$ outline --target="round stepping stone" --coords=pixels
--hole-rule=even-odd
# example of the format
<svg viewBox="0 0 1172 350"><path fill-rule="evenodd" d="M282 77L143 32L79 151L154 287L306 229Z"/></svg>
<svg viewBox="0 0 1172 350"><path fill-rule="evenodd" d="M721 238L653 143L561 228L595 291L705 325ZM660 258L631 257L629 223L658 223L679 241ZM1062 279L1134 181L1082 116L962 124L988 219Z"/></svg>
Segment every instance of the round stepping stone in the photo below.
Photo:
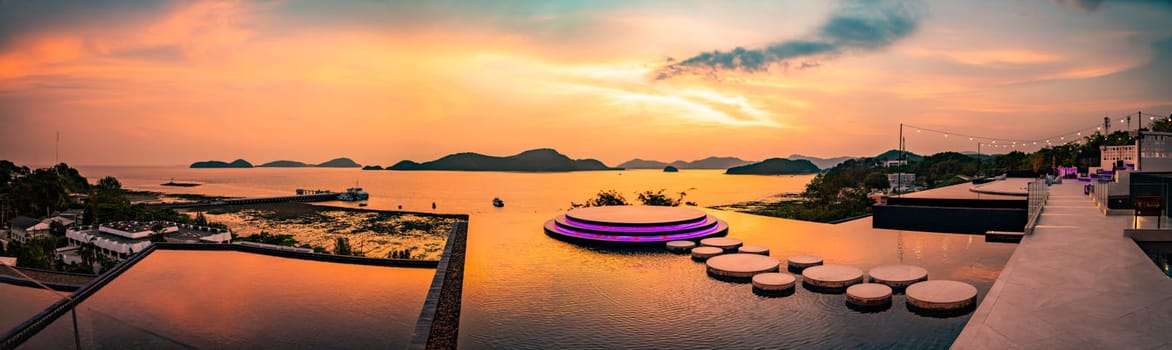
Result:
<svg viewBox="0 0 1172 350"><path fill-rule="evenodd" d="M728 252L735 252L737 248L741 246L743 243L740 239L723 237L716 237L714 238L707 238L700 241L701 246L715 247L720 248Z"/></svg>
<svg viewBox="0 0 1172 350"><path fill-rule="evenodd" d="M863 271L854 267L843 265L823 265L806 268L802 273L804 282L815 287L829 289L839 289L863 282Z"/></svg>
<svg viewBox="0 0 1172 350"><path fill-rule="evenodd" d="M822 265L824 260L819 256L807 255L799 255L797 256L792 256L788 258L788 268L791 270L800 272L808 267Z"/></svg>
<svg viewBox="0 0 1172 350"><path fill-rule="evenodd" d="M932 280L915 283L909 286L906 291L907 303L911 306L921 310L946 312L951 311L966 310L975 306L978 290L973 286L963 282L948 280Z"/></svg>
<svg viewBox="0 0 1172 350"><path fill-rule="evenodd" d="M893 289L887 285L875 283L861 283L850 286L846 290L846 298L847 302L855 306L866 307L872 307L890 305Z"/></svg>
<svg viewBox="0 0 1172 350"><path fill-rule="evenodd" d="M752 277L752 286L756 289L768 292L779 292L792 291L795 285L796 279L792 274L779 272L758 273Z"/></svg>
<svg viewBox="0 0 1172 350"><path fill-rule="evenodd" d="M745 245L738 248L738 253L755 254L764 255L768 256L770 252L769 248L765 246L755 245Z"/></svg>
<svg viewBox="0 0 1172 350"><path fill-rule="evenodd" d="M707 260L707 270L709 273L717 276L739 278L749 278L759 273L768 272L774 272L778 271L780 263L777 259L765 256L754 254L749 254L735 253L716 256Z"/></svg>
<svg viewBox="0 0 1172 350"><path fill-rule="evenodd" d="M904 289L910 285L919 282L927 280L928 276L927 270L917 266L896 264L894 265L884 265L873 268L868 272L871 282L883 284L895 289L900 290Z"/></svg>
<svg viewBox="0 0 1172 350"><path fill-rule="evenodd" d="M670 252L679 253L686 253L693 249L692 248L696 247L696 243L691 241L670 241L666 243L667 250Z"/></svg>
<svg viewBox="0 0 1172 350"><path fill-rule="evenodd" d="M699 261L704 261L710 258L724 253L723 249L714 247L698 247L691 250L692 258Z"/></svg>

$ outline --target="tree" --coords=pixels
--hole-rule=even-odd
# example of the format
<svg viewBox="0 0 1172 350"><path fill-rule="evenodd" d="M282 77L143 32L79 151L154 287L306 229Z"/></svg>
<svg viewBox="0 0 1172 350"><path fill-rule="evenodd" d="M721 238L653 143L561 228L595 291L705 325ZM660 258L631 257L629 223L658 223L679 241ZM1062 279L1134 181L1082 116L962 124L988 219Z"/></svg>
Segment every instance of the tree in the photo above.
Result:
<svg viewBox="0 0 1172 350"><path fill-rule="evenodd" d="M347 237L338 237L335 242L334 255L353 255L354 252Z"/></svg>
<svg viewBox="0 0 1172 350"><path fill-rule="evenodd" d="M629 205L626 199L618 191L612 190L607 190L605 191L600 191L595 198L592 198L580 204L571 202L571 207L575 208L584 207L610 206L619 205Z"/></svg>
<svg viewBox="0 0 1172 350"><path fill-rule="evenodd" d="M1149 127L1152 131L1161 132L1172 132L1172 115L1170 115L1166 118L1162 117L1156 117L1156 119L1153 119L1149 125Z"/></svg>
<svg viewBox="0 0 1172 350"><path fill-rule="evenodd" d="M864 180L864 185L869 189L885 189L890 188L890 184L888 179L886 175L880 172L871 172Z"/></svg>
<svg viewBox="0 0 1172 350"><path fill-rule="evenodd" d="M152 233L150 239L153 242L166 242L165 233L165 226L161 223L154 223L151 228Z"/></svg>
<svg viewBox="0 0 1172 350"><path fill-rule="evenodd" d="M111 176L107 176L99 180L97 187L98 191L107 192L113 192L117 193L121 191L122 187L119 181L115 178Z"/></svg>
<svg viewBox="0 0 1172 350"><path fill-rule="evenodd" d="M248 236L238 237L238 241L243 241L277 245L293 247L298 245L299 242L292 235L284 234L271 234L265 231L261 231L260 233Z"/></svg>
<svg viewBox="0 0 1172 350"><path fill-rule="evenodd" d="M59 221L54 220L50 222L49 229L49 233L54 236L59 237L63 237L66 233L67 227Z"/></svg>
<svg viewBox="0 0 1172 350"><path fill-rule="evenodd" d="M678 206L683 202L683 198L686 196L686 192L680 192L678 198L674 199L667 197L664 193L665 189L661 189L657 191L648 190L638 194L638 199L642 204L650 206Z"/></svg>

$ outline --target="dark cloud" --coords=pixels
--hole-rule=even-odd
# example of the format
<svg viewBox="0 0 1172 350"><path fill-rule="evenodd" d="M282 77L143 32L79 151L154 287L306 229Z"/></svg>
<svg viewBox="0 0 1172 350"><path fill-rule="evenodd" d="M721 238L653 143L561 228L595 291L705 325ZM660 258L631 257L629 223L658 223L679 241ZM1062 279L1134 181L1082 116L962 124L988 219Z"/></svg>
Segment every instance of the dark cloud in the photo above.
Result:
<svg viewBox="0 0 1172 350"><path fill-rule="evenodd" d="M16 1L2 0L0 4L0 50L7 48L13 40L25 34L43 31L53 31L84 23L105 24L123 22L157 13L171 5L172 1L130 0L85 1L63 0L24 0Z"/></svg>
<svg viewBox="0 0 1172 350"><path fill-rule="evenodd" d="M1094 12L1109 7L1110 3L1121 3L1147 5L1172 5L1172 0L1092 0L1051 0L1054 4L1060 7L1066 7L1084 11L1087 12Z"/></svg>
<svg viewBox="0 0 1172 350"><path fill-rule="evenodd" d="M746 49L738 46L732 50L706 52L684 60L666 65L657 71L656 79L665 79L681 75L714 75L722 71L762 72L777 64L788 68L790 60L800 60L801 69L819 66L819 60L851 52L874 51L883 49L915 32L922 16L917 6L906 2L855 0L843 3L815 32L806 38L775 43L759 49Z"/></svg>

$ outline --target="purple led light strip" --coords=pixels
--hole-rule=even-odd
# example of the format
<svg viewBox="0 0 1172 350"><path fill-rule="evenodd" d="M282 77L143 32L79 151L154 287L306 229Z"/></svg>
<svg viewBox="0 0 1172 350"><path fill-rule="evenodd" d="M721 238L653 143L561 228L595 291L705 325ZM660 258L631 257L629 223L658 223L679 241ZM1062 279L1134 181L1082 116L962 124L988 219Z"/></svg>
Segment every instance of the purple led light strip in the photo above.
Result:
<svg viewBox="0 0 1172 350"><path fill-rule="evenodd" d="M563 215L558 217L563 220L567 225L585 229L607 231L633 233L653 233L667 231L676 231L702 227L716 221L710 220L710 216L704 216L705 220L694 223L659 226L642 226L636 227L614 226L608 226L591 224L572 219L567 216Z"/></svg>
<svg viewBox="0 0 1172 350"><path fill-rule="evenodd" d="M674 240L684 240L698 238L713 234L727 229L727 225L720 221L711 228L701 231L678 234L646 236L609 235L588 233L571 230L557 225L551 220L545 224L545 228L560 234L573 237L593 240L621 242L658 242Z"/></svg>

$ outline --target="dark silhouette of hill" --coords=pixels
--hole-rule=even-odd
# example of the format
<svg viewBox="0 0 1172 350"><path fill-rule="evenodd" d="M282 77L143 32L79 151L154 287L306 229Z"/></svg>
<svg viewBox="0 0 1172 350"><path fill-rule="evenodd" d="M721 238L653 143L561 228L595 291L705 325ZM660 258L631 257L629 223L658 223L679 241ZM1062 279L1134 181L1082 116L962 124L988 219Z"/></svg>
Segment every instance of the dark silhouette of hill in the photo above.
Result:
<svg viewBox="0 0 1172 350"><path fill-rule="evenodd" d="M809 161L821 169L829 169L847 160L856 158L857 157L845 156L826 158L821 158L796 154L792 154L786 158L792 160L800 160L804 159Z"/></svg>
<svg viewBox="0 0 1172 350"><path fill-rule="evenodd" d="M467 171L504 171L527 172L554 172L604 170L619 170L615 168L610 168L598 160L590 159L572 159L552 149L545 148L526 151L512 156L500 157L468 152L448 155L436 160L420 163L408 160L400 161L386 170L444 170Z"/></svg>
<svg viewBox="0 0 1172 350"><path fill-rule="evenodd" d="M730 174L739 175L743 174L758 175L775 175L798 174L810 174L819 172L819 168L811 162L807 160L792 160L781 158L772 158L756 163L730 168L726 170L726 174Z"/></svg>
<svg viewBox="0 0 1172 350"><path fill-rule="evenodd" d="M348 158L343 157L330 160L316 165L318 167L344 168L358 168L363 165L359 164Z"/></svg>
<svg viewBox="0 0 1172 350"><path fill-rule="evenodd" d="M259 167L307 167L311 165L297 161L283 160L278 160L276 161L269 162L256 166Z"/></svg>
<svg viewBox="0 0 1172 350"><path fill-rule="evenodd" d="M645 160L636 158L626 162L619 164L618 167L626 169L661 169L668 165L668 163L652 160Z"/></svg>
<svg viewBox="0 0 1172 350"><path fill-rule="evenodd" d="M893 149L873 157L877 160L898 160L900 156L901 152L898 150ZM906 152L906 156L908 161L921 161L924 157L910 152Z"/></svg>
<svg viewBox="0 0 1172 350"><path fill-rule="evenodd" d="M663 162L652 160L635 159L622 163L617 167L628 169L662 169L667 166L672 166L678 169L727 169L733 167L750 164L751 162L735 157L710 157L689 162L687 161L678 160L669 164Z"/></svg>
<svg viewBox="0 0 1172 350"><path fill-rule="evenodd" d="M242 159L238 159L229 163L221 161L212 160L206 161L195 162L190 165L190 168L253 168L252 164Z"/></svg>

